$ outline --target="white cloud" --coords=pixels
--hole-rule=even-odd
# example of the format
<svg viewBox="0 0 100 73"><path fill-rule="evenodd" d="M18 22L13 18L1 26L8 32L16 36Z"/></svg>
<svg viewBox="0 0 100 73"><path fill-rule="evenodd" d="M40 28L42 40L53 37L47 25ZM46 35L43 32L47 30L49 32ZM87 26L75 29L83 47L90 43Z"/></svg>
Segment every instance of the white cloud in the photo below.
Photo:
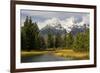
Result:
<svg viewBox="0 0 100 73"><path fill-rule="evenodd" d="M71 27L76 24L73 22L75 22L75 18L74 17L66 18L65 20L61 20L57 18L53 17L53 18L46 20L43 22L39 22L38 25L40 29L46 26L47 25L53 26L53 27L57 25L55 24L61 24L62 26L63 27L68 30L70 30L70 26Z"/></svg>
<svg viewBox="0 0 100 73"><path fill-rule="evenodd" d="M22 27L25 20L26 16L31 16L33 21L36 21L39 27L39 29L43 28L44 27L48 24L52 25L51 24L53 25L51 26L55 26L55 24L61 24L66 30L70 30L71 27L75 25L82 26L84 23L89 24L89 13L81 13L67 12L61 12L51 11L47 11L43 10L45 11L33 10L22 10L21 13L21 23Z"/></svg>
<svg viewBox="0 0 100 73"><path fill-rule="evenodd" d="M83 15L83 21L86 23L84 24L89 24L90 23L90 19L89 15L85 15L84 17Z"/></svg>
<svg viewBox="0 0 100 73"><path fill-rule="evenodd" d="M82 21L78 23L76 23L76 25L81 26L83 26L85 23L87 27L90 23L90 20L89 15L84 15L86 16L82 16Z"/></svg>
<svg viewBox="0 0 100 73"><path fill-rule="evenodd" d="M66 19L62 21L61 22L62 26L68 31L70 31L70 28L75 25L74 20L75 22L75 18L73 17L71 17Z"/></svg>
<svg viewBox="0 0 100 73"><path fill-rule="evenodd" d="M59 15L54 13L56 12L53 13L53 12L48 13L47 11L47 16L46 14L45 12L44 15L45 13L44 17L46 15L46 18L48 16L49 17L51 18L47 19L43 20L45 21L39 21L37 22L39 29L43 28L44 27L47 25L56 26L56 24L61 24L63 28L64 27L67 31L70 31L73 26L75 25L79 26L83 26L85 24L89 24L90 22L89 23L90 17L89 19L89 14L84 14L80 16L75 15L77 16L73 15L70 14L70 17L67 17L61 20L60 18L62 17L58 18L60 17L56 17ZM36 15L43 17L43 15L42 16L43 12L41 12L39 14L39 11L37 15L36 13L38 11L33 12L35 11L25 11L27 12L23 12L30 15L30 16L34 15L32 16ZM21 21L21 26L25 25L24 24L25 18L22 18ZM48 15L49 13L50 15ZM52 13L53 14L51 14L51 13ZM53 15L54 15L54 16L53 17ZM56 16L55 17L55 15L56 15Z"/></svg>
<svg viewBox="0 0 100 73"><path fill-rule="evenodd" d="M45 22L40 22L38 23L39 29L40 29L46 26L47 25L51 25L49 26L55 27L57 25L55 24L60 24L60 22L61 20L57 18L53 17L53 18L43 21Z"/></svg>
<svg viewBox="0 0 100 73"><path fill-rule="evenodd" d="M39 22L38 25L40 29L46 26L46 25L57 26L54 24L61 24L63 28L64 27L67 31L70 31L73 26L75 25L79 26L83 26L85 24L89 24L89 15L84 15L86 16L82 16L82 21L78 22L77 23L77 18L73 17L66 18L65 20L61 20L58 18L54 17L50 19L46 20L43 22Z"/></svg>

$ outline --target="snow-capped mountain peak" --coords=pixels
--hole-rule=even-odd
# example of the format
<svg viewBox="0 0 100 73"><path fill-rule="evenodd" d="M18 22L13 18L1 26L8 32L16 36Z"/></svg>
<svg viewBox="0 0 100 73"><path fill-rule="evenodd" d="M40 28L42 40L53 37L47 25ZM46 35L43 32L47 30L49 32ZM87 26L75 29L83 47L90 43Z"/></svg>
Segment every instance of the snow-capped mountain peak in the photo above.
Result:
<svg viewBox="0 0 100 73"><path fill-rule="evenodd" d="M44 22L45 26L41 29L52 28L58 30L66 30L67 33L71 32L73 28L83 28L85 23L86 23L84 20L84 19L79 22L78 20L77 22L77 18L73 17L67 18L65 20L61 20L58 18L54 18L56 17L49 19ZM89 27L89 24L86 24L86 27Z"/></svg>
<svg viewBox="0 0 100 73"><path fill-rule="evenodd" d="M57 18L53 18L50 20L46 21L47 25L44 27L50 28L48 27L52 27L59 30L63 30L64 29L61 24L59 19Z"/></svg>

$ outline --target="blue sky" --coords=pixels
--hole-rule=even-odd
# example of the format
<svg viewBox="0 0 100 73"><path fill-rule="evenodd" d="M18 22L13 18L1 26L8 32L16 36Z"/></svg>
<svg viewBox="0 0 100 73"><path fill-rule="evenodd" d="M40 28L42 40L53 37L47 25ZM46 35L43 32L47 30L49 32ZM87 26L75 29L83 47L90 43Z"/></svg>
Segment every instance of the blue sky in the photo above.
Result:
<svg viewBox="0 0 100 73"><path fill-rule="evenodd" d="M36 10L38 11L34 10L23 10L23 8L20 12L21 16L21 24L22 26L25 20L26 16L31 16L33 22L37 22L38 25L40 29L44 27L48 22L46 21L52 22L52 19L54 22L54 19L57 19L60 23L68 25L72 25L70 23L74 22L73 23L75 24L83 22L84 23L89 24L90 23L89 20L90 19L89 16L91 14L87 13L84 13L80 12L82 13L77 12L79 13L75 12L68 12L54 11L42 11Z"/></svg>

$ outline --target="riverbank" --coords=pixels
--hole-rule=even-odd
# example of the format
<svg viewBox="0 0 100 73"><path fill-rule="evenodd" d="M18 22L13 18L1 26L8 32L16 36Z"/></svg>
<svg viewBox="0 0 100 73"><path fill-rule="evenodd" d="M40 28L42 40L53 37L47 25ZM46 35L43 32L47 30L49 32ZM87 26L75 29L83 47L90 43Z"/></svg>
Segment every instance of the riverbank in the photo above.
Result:
<svg viewBox="0 0 100 73"><path fill-rule="evenodd" d="M82 52L78 51L75 51L71 49L64 49L62 50L50 50L52 51L47 50L41 51L37 50L39 51L34 50L30 51L22 51L21 53L21 57L25 57L39 55L50 54L56 56L66 58L70 58L76 60L82 60L89 59L89 52L87 51Z"/></svg>
<svg viewBox="0 0 100 73"><path fill-rule="evenodd" d="M40 55L45 54L49 51L39 51L33 50L31 51L21 51L21 57L25 57L29 56Z"/></svg>
<svg viewBox="0 0 100 73"><path fill-rule="evenodd" d="M69 49L70 50L66 49L68 50L56 50L54 54L54 55L66 58L71 58L77 60L82 60L89 59L89 52L87 51L83 51L83 52L71 50Z"/></svg>

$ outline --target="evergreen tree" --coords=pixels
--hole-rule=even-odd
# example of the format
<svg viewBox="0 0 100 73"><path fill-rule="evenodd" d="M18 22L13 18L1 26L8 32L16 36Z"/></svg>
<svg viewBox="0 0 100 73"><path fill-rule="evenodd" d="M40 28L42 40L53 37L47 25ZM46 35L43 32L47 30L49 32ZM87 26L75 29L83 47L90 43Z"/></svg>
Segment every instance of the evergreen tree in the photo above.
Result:
<svg viewBox="0 0 100 73"><path fill-rule="evenodd" d="M90 42L89 37L89 29L86 29L85 33L84 34L84 41L85 41L84 45L84 49L87 51L89 51L89 40Z"/></svg>
<svg viewBox="0 0 100 73"><path fill-rule="evenodd" d="M81 51L84 47L84 43L83 45L84 42L83 37L83 33L78 33L76 36L74 43L74 50Z"/></svg>
<svg viewBox="0 0 100 73"><path fill-rule="evenodd" d="M29 19L27 15L25 22L24 21L24 26L22 27L21 34L21 48L24 49L30 50L34 49L38 49L39 47L39 31L38 27L36 23L32 23L32 21L31 16Z"/></svg>
<svg viewBox="0 0 100 73"><path fill-rule="evenodd" d="M48 44L48 48L53 48L54 44L53 40L54 42L53 35L50 33L48 33L48 41L47 39L48 43L47 46Z"/></svg>
<svg viewBox="0 0 100 73"><path fill-rule="evenodd" d="M74 44L74 50L79 51L88 51L89 49L89 29L85 29L87 30L82 33L78 33L75 39Z"/></svg>
<svg viewBox="0 0 100 73"><path fill-rule="evenodd" d="M45 50L46 49L46 45L44 37L40 36L39 42L40 44L40 48L41 50Z"/></svg>
<svg viewBox="0 0 100 73"><path fill-rule="evenodd" d="M66 47L68 48L72 48L74 40L74 38L72 34L70 33L67 34L66 43Z"/></svg>
<svg viewBox="0 0 100 73"><path fill-rule="evenodd" d="M67 35L66 33L63 37L63 47L66 48L67 46Z"/></svg>
<svg viewBox="0 0 100 73"><path fill-rule="evenodd" d="M24 50L26 49L26 37L24 29L24 27L21 27L21 49Z"/></svg>
<svg viewBox="0 0 100 73"><path fill-rule="evenodd" d="M27 26L29 22L28 16L27 15L24 23L24 26Z"/></svg>
<svg viewBox="0 0 100 73"><path fill-rule="evenodd" d="M39 40L40 36L39 33L39 29L36 23L33 23L33 28L32 26L33 31L32 32L32 36L34 36L34 42L33 46L35 49L39 49Z"/></svg>
<svg viewBox="0 0 100 73"><path fill-rule="evenodd" d="M55 37L55 47L58 48L62 47L62 38L60 34L58 33Z"/></svg>

